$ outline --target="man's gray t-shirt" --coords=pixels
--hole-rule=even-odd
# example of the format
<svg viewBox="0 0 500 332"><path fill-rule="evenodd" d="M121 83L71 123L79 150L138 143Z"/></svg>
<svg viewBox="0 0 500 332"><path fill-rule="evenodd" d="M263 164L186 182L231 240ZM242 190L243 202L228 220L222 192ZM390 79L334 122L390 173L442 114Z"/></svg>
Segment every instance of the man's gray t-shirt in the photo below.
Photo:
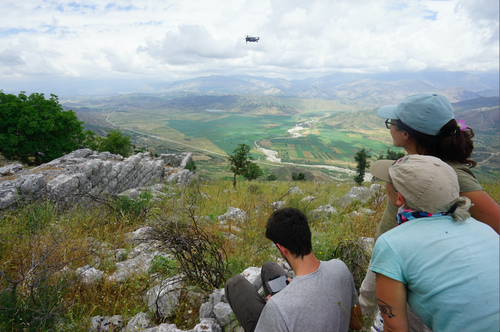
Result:
<svg viewBox="0 0 500 332"><path fill-rule="evenodd" d="M327 262L321 262L317 271L304 276L295 277L290 284L277 294L271 297L265 306L258 321L255 332L284 331L338 331L347 332L349 327L351 307L358 303L358 299L352 275L346 266L342 261L334 259Z"/></svg>

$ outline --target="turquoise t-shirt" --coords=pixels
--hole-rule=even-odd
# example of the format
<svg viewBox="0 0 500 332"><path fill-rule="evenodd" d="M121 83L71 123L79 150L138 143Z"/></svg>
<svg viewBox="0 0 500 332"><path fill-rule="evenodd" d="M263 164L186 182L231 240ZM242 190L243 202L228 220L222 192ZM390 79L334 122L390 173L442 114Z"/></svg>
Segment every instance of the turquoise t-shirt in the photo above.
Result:
<svg viewBox="0 0 500 332"><path fill-rule="evenodd" d="M371 260L371 270L403 283L407 285L407 300L412 310L432 331L454 331L499 331L499 301L499 235L490 227L471 218L457 223L450 216L443 217L415 219L396 227L380 236L375 245Z"/></svg>

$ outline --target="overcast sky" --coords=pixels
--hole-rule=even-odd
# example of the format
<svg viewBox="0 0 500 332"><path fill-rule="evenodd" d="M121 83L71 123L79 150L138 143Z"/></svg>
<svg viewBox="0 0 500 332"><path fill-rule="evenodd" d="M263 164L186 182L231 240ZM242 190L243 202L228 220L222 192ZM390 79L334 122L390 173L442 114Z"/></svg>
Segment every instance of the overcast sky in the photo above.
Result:
<svg viewBox="0 0 500 332"><path fill-rule="evenodd" d="M246 74L289 79L324 76L338 71L357 72L444 71L494 72L499 70L499 0L420 1L376 0L155 0L49 0L0 0L0 88L7 90L11 87L36 82L47 84L51 82L97 81L149 82L184 79L215 74L220 75ZM258 43L245 43L245 35L261 37Z"/></svg>

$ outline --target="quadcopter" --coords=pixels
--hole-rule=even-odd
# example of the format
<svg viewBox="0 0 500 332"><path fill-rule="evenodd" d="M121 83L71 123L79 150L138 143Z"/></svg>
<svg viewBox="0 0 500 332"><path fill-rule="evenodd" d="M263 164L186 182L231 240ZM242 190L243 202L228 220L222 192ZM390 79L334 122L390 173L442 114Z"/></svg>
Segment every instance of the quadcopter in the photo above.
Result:
<svg viewBox="0 0 500 332"><path fill-rule="evenodd" d="M247 35L246 38L246 43L251 42L258 42L260 38L258 37L251 37Z"/></svg>

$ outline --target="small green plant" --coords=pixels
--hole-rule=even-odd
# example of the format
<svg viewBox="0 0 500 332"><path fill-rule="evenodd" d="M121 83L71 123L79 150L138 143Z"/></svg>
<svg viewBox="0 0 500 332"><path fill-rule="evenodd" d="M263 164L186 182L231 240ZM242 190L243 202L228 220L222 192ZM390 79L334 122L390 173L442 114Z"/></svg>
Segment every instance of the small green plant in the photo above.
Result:
<svg viewBox="0 0 500 332"><path fill-rule="evenodd" d="M151 267L149 272L152 273L159 273L164 277L172 277L178 272L179 268L176 262L170 258L159 255L153 259Z"/></svg>
<svg viewBox="0 0 500 332"><path fill-rule="evenodd" d="M129 197L125 196L118 196L114 202L114 208L117 213L122 216L129 216L133 218L139 218L144 217L150 207L149 203L152 197L151 193L146 191L140 194L139 199L135 200Z"/></svg>
<svg viewBox="0 0 500 332"><path fill-rule="evenodd" d="M194 173L197 168L197 166L196 166L194 161L192 160L191 160L186 164L185 169L187 169Z"/></svg>

